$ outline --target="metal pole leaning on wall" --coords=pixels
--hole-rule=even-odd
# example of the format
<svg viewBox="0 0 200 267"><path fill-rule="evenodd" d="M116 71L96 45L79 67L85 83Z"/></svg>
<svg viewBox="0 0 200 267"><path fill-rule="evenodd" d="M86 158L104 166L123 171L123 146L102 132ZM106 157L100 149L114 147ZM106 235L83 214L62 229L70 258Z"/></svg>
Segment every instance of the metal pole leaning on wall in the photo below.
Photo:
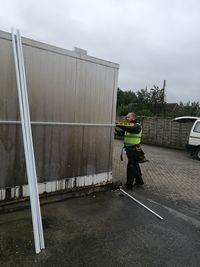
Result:
<svg viewBox="0 0 200 267"><path fill-rule="evenodd" d="M27 147L27 139L25 127L25 123L23 106L22 104L21 83L19 71L18 59L16 47L16 43L15 36L13 30L12 31L12 40L14 57L16 74L17 85L18 93L19 104L20 110L21 121L23 140L24 146L25 158L27 173L28 180L30 193L31 210L32 216L33 228L35 247L36 252L37 254L40 250L39 237L37 222L36 219L36 215L35 202L33 197L34 195L33 194L31 182L30 163L29 155Z"/></svg>
<svg viewBox="0 0 200 267"><path fill-rule="evenodd" d="M21 38L19 30L17 30L18 47L21 61L22 75L23 82L24 88L23 92L24 104L26 112L25 111L27 124L27 129L29 144L31 161L32 163L31 165L33 173L33 178L34 176L33 182L35 197L36 203L36 207L38 223L40 239L41 250L45 247L44 244L43 230L41 216L38 187L37 182L37 176L36 172L35 159L33 146L32 135L30 117L29 106L27 88L25 70L24 61Z"/></svg>
<svg viewBox="0 0 200 267"><path fill-rule="evenodd" d="M23 58L21 39L19 31L17 31L17 39L15 39L15 34L12 28L12 36L13 50L15 66L17 83L18 95L20 110L21 122L24 147L26 165L30 194L31 209L34 235L35 249L36 253L39 253L44 247L44 243L43 232L40 208L38 190L37 183L37 179L35 167L35 160L33 151L32 136L30 122L29 108L28 103L26 82L24 65ZM16 40L17 42L17 49L16 46Z"/></svg>

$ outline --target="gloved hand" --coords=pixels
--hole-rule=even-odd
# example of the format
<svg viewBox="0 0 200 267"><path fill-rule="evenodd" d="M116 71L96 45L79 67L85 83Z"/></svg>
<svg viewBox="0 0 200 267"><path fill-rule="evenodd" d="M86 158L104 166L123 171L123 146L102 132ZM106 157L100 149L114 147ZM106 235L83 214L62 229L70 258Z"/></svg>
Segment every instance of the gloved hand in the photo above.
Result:
<svg viewBox="0 0 200 267"><path fill-rule="evenodd" d="M124 135L124 131L125 130L121 129L121 125L120 127L115 128L115 134L119 136L123 136Z"/></svg>

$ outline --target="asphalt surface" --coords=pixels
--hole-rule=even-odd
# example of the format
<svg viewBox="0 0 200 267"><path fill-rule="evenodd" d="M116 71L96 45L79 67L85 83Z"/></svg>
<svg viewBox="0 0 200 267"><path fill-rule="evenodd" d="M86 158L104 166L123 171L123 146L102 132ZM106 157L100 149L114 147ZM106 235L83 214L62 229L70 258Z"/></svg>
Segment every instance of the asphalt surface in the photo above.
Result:
<svg viewBox="0 0 200 267"><path fill-rule="evenodd" d="M42 206L42 214L46 249L39 254L35 256L30 209L0 215L0 266L112 266L200 266L200 216L199 212L200 162L191 160L187 152L148 146L143 147L150 162L141 165L145 186L141 188L135 188L130 194L163 217L162 221L129 198L121 195L119 190L98 193L85 197L71 199ZM113 175L125 181L125 175L126 159L122 162L117 161L121 143L117 141L115 145Z"/></svg>

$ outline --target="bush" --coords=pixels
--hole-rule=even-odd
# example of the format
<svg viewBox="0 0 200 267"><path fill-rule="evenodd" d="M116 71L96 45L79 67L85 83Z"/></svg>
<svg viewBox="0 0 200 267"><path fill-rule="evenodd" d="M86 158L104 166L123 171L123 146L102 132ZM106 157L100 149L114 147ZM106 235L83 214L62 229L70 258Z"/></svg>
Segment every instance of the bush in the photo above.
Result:
<svg viewBox="0 0 200 267"><path fill-rule="evenodd" d="M117 114L120 116L124 116L128 113L132 111L134 111L134 104L131 103L127 105L122 105L118 107Z"/></svg>
<svg viewBox="0 0 200 267"><path fill-rule="evenodd" d="M141 116L152 117L153 115L153 113L151 111L147 109L142 109L144 110L140 110L136 112L137 116Z"/></svg>
<svg viewBox="0 0 200 267"><path fill-rule="evenodd" d="M127 105L122 105L118 108L117 113L117 115L121 116L125 116L126 115L130 112L134 112L139 116L145 116L150 117L154 115L149 109L145 109L145 108L140 110L140 109L137 108L137 106L131 103Z"/></svg>

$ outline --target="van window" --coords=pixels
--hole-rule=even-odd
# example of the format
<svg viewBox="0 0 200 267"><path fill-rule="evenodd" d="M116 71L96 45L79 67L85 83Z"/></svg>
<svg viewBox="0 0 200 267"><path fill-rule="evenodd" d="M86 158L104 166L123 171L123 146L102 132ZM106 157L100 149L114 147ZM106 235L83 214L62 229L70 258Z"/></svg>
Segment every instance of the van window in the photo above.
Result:
<svg viewBox="0 0 200 267"><path fill-rule="evenodd" d="M195 126L193 131L196 132L200 133L200 122L197 122Z"/></svg>

